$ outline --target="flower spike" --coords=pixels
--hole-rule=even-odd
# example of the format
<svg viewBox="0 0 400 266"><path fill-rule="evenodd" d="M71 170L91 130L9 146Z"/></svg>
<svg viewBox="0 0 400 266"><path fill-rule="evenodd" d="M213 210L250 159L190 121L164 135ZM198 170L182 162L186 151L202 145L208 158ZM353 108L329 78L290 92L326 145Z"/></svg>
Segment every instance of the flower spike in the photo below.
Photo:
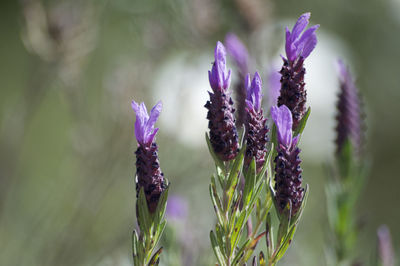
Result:
<svg viewBox="0 0 400 266"><path fill-rule="evenodd" d="M349 71L342 61L338 60L338 70L340 85L340 91L337 104L337 108L338 112L336 117L337 121L336 132L336 154L340 153L346 141L349 140L357 153L360 153L362 149L363 133L362 131L363 127L363 121L362 116L361 103L357 87L356 87Z"/></svg>
<svg viewBox="0 0 400 266"><path fill-rule="evenodd" d="M279 212L283 212L289 202L291 202L292 210L291 215L294 216L299 210L303 201L304 189L302 186L302 170L300 166L301 161L299 157L300 149L297 147L298 137L292 138L292 116L289 109L284 105L278 107L271 107L271 116L275 123L277 130L278 141L277 150L278 153L275 159L275 192L276 190L275 198L277 202Z"/></svg>
<svg viewBox="0 0 400 266"><path fill-rule="evenodd" d="M304 31L308 24L309 23L310 13L305 13L298 19L291 32L286 27L286 43L285 47L287 58L282 57L284 63L280 72L282 76L280 81L281 85L280 95L278 99L278 106L285 105L290 109L293 119L293 125L292 129L295 130L306 112L306 98L307 94L305 88L304 76L306 71L303 65L305 60L315 48L317 41L315 32L319 25L314 26Z"/></svg>
<svg viewBox="0 0 400 266"><path fill-rule="evenodd" d="M233 103L228 90L230 83L230 75L231 71L226 69L226 53L225 48L221 42L218 42L215 51L215 60L213 64L212 69L209 73L209 81L213 92L209 92L210 100L204 105L208 109L207 118L209 121L210 137L210 141L214 151L222 161L228 161L235 158L239 150L238 135L235 123Z"/></svg>
<svg viewBox="0 0 400 266"><path fill-rule="evenodd" d="M245 162L244 164L246 168L250 165L252 159L255 158L257 174L261 169L264 164L267 151L266 145L268 141L268 134L269 130L267 124L266 125L267 119L263 115L263 111L261 107L262 93L262 83L260 75L256 72L251 83L250 80L250 75L247 75L246 80L247 97L246 101L247 105L245 110L246 112L246 121L245 125L246 133L245 131L246 147Z"/></svg>
<svg viewBox="0 0 400 266"><path fill-rule="evenodd" d="M162 172L161 171L158 156L158 149L157 145L154 141L154 138L159 128L154 129L154 125L160 114L162 106L161 100L152 108L149 116L146 107L144 103L139 104L132 100L132 107L136 114L135 131L136 138L138 142L138 147L135 153L136 155L136 165L137 171L136 173L137 177L136 182L137 198L139 195L140 189L144 188L147 204L150 212L153 213L156 209L159 199L161 195L167 187L167 183Z"/></svg>

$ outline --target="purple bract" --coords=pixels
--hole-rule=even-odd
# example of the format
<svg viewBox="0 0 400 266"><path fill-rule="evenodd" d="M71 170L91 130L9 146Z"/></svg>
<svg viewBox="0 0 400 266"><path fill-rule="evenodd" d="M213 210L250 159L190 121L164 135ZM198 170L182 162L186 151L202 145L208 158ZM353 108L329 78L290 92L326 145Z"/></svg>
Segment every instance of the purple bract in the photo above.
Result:
<svg viewBox="0 0 400 266"><path fill-rule="evenodd" d="M161 101L158 102L152 109L149 116L146 106L143 102L139 104L132 100L132 108L136 114L135 131L135 135L137 140L139 144L148 146L152 143L155 136L159 128L153 128L160 114L162 107Z"/></svg>
<svg viewBox="0 0 400 266"><path fill-rule="evenodd" d="M285 48L287 57L289 61L294 61L300 56L304 58L308 57L309 55L316 46L317 40L315 32L319 25L316 25L306 30L305 29L309 23L310 13L305 13L299 17L291 32L287 26L286 29L286 41Z"/></svg>

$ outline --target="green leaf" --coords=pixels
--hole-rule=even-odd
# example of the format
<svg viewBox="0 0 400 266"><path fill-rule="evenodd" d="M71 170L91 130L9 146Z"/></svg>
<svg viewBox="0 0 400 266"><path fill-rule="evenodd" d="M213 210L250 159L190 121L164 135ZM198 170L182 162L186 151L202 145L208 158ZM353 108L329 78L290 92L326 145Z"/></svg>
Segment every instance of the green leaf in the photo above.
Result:
<svg viewBox="0 0 400 266"><path fill-rule="evenodd" d="M168 194L169 188L169 184L168 180L166 180L167 184L167 188L162 192L158 202L157 207L153 215L154 217L154 223L156 226L160 224L160 223L164 217L166 209L167 203Z"/></svg>
<svg viewBox="0 0 400 266"><path fill-rule="evenodd" d="M251 198L255 186L256 178L256 166L255 159L253 158L247 170L244 175L245 180L245 184L243 192L243 200L244 198L243 205L246 206L247 206Z"/></svg>
<svg viewBox="0 0 400 266"><path fill-rule="evenodd" d="M244 155L245 147L242 147L241 151L240 151L235 159L233 164L231 168L230 169L228 179L226 183L225 192L227 195L227 202L226 209L229 209L231 205L233 196L238 182L239 180L239 175L242 169L244 160Z"/></svg>
<svg viewBox="0 0 400 266"><path fill-rule="evenodd" d="M153 242L153 246L151 250L152 252L153 250L157 245L166 227L166 221L163 221L161 224L157 225L157 227ZM150 253L151 255L151 252Z"/></svg>
<svg viewBox="0 0 400 266"><path fill-rule="evenodd" d="M278 231L277 240L277 246L281 246L282 242L287 234L289 230L291 217L292 205L290 199L285 207L285 208L281 214L280 219L280 223Z"/></svg>
<svg viewBox="0 0 400 266"><path fill-rule="evenodd" d="M210 195L214 208L218 220L220 224L224 224L224 222L222 214L221 215L222 207L221 202L219 196L218 196L216 191L215 184L212 182L209 187Z"/></svg>
<svg viewBox="0 0 400 266"><path fill-rule="evenodd" d="M238 265L238 263L242 258L244 256L244 252L247 246L250 241L250 239L247 239L246 241L239 250L236 255L232 262L232 265Z"/></svg>
<svg viewBox="0 0 400 266"><path fill-rule="evenodd" d="M159 263L159 258L163 250L163 247L159 247L161 248L159 249L158 250L153 256L150 261L148 265L151 266L158 265Z"/></svg>
<svg viewBox="0 0 400 266"><path fill-rule="evenodd" d="M246 147L242 147L240 151L237 155L231 168L229 172L229 174L226 186L228 188L232 188L238 181L239 177L239 173L241 172L244 160L244 154Z"/></svg>
<svg viewBox="0 0 400 266"><path fill-rule="evenodd" d="M235 248L240 238L239 237L240 234L245 224L246 220L246 211L242 210L238 219L234 227L232 234L231 241L231 245L232 249Z"/></svg>
<svg viewBox="0 0 400 266"><path fill-rule="evenodd" d="M306 125L306 124L311 112L311 108L309 107L307 110L307 111L301 120L299 124L295 130L294 132L294 136L296 136L301 135ZM300 143L300 138L299 141Z"/></svg>
<svg viewBox="0 0 400 266"><path fill-rule="evenodd" d="M226 265L225 262L224 257L219 246L214 233L213 231L210 231L210 238L213 250L215 255L217 259L219 264L222 266L222 265Z"/></svg>
<svg viewBox="0 0 400 266"><path fill-rule="evenodd" d="M214 160L215 164L217 168L217 172L219 171L223 171L221 172L225 173L225 167L223 162L219 157L214 151L209 138L208 133L205 133L205 136L208 148L211 155Z"/></svg>
<svg viewBox="0 0 400 266"><path fill-rule="evenodd" d="M266 155L265 158L265 162L262 169L258 174L257 176L257 180L259 180L263 178L266 172L267 172L267 183L269 183L272 176L271 159L274 152L274 145L275 144L271 143L270 149Z"/></svg>
<svg viewBox="0 0 400 266"><path fill-rule="evenodd" d="M285 237L283 241L283 242L279 248L279 249L274 259L274 262L276 262L280 260L283 256L291 243L292 240L296 229L296 225L293 225L290 229L286 236Z"/></svg>
<svg viewBox="0 0 400 266"><path fill-rule="evenodd" d="M137 245L139 245L138 238L136 230L134 230L132 234L132 251L133 255L134 265L139 265L139 263L140 247Z"/></svg>
<svg viewBox="0 0 400 266"><path fill-rule="evenodd" d="M149 212L147 203L146 198L144 192L144 188L142 187L139 192L138 202L137 204L138 212L138 216L139 226L142 232L146 234L150 234L150 229L152 226L152 221L151 216Z"/></svg>

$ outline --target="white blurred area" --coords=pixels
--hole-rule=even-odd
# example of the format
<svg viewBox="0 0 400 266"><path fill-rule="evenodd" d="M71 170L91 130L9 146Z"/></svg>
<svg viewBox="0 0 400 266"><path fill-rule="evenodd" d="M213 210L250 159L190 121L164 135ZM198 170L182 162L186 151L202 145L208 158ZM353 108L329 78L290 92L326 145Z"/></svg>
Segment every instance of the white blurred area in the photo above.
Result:
<svg viewBox="0 0 400 266"><path fill-rule="evenodd" d="M163 129L163 132L167 132L181 142L186 145L194 147L204 147L205 143L204 135L207 130L207 125L208 121L206 118L207 111L204 106L209 97L207 91L211 89L208 82L208 70L211 69L211 64L213 60L213 50L211 49L205 53L193 55L187 52L182 52L172 56L162 64L155 75L153 90L153 95L157 95L155 100L161 99L163 103L163 111L159 121L158 127Z"/></svg>
<svg viewBox="0 0 400 266"><path fill-rule="evenodd" d="M155 75L153 89L154 101L159 99L163 101L163 112L158 126L184 144L193 147L205 147L204 134L207 130L206 110L204 106L209 97L206 91L210 90L207 71L211 68L211 63L213 59L213 49L194 55L186 51L172 55L160 66ZM333 155L334 149L336 104L338 89L337 73L335 64L338 58L343 58L346 64L351 64L349 52L344 43L340 41L339 37L318 29L318 43L316 49L305 62L306 72L305 78L307 93L307 106L311 106L311 115L303 134L301 143L303 160L310 159L323 162ZM264 95L268 95L267 90L267 81L264 80ZM265 66L271 62L263 62ZM261 73L264 77L269 73ZM229 64L227 68L234 68Z"/></svg>

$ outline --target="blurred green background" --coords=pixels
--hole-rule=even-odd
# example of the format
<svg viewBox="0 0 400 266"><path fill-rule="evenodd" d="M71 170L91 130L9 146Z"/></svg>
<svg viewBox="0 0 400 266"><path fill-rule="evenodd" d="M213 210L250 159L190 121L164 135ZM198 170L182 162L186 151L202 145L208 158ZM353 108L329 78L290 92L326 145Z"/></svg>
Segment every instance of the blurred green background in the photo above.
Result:
<svg viewBox="0 0 400 266"><path fill-rule="evenodd" d="M170 193L183 197L189 205L187 220L179 222L175 234L178 240L184 247L185 265L212 265L214 260L209 244L208 233L215 223L208 192L209 177L214 170L204 139L207 124L204 104L207 98L207 71L211 66L214 44L229 32L237 33L248 46L254 60L252 72L257 69L263 73L264 85L271 69L279 69L279 54L283 52L284 25L292 25L299 15L307 11L312 11L312 24L321 24L318 32L319 44L306 64L312 120L306 129L302 145L304 178L311 188L309 202L292 246L282 265L325 265L324 252L327 224L324 190L325 174L323 164L332 159L337 81L332 61L341 56L352 68L365 103L368 129L366 145L371 164L369 181L359 203L358 213L363 230L360 242L360 253L368 259L376 249L376 229L381 224L388 224L396 244L400 239L399 175L400 157L398 106L400 98L399 78L400 46L400 0L338 0L332 1L220 0L118 0L76 1L2 0L0 4L0 223L0 265L131 265L131 232L135 226L134 152L136 145L133 128L134 114L130 107L131 100L144 101L149 108L160 98L165 104L158 125L160 129L157 139L159 145L161 168L172 183Z"/></svg>

